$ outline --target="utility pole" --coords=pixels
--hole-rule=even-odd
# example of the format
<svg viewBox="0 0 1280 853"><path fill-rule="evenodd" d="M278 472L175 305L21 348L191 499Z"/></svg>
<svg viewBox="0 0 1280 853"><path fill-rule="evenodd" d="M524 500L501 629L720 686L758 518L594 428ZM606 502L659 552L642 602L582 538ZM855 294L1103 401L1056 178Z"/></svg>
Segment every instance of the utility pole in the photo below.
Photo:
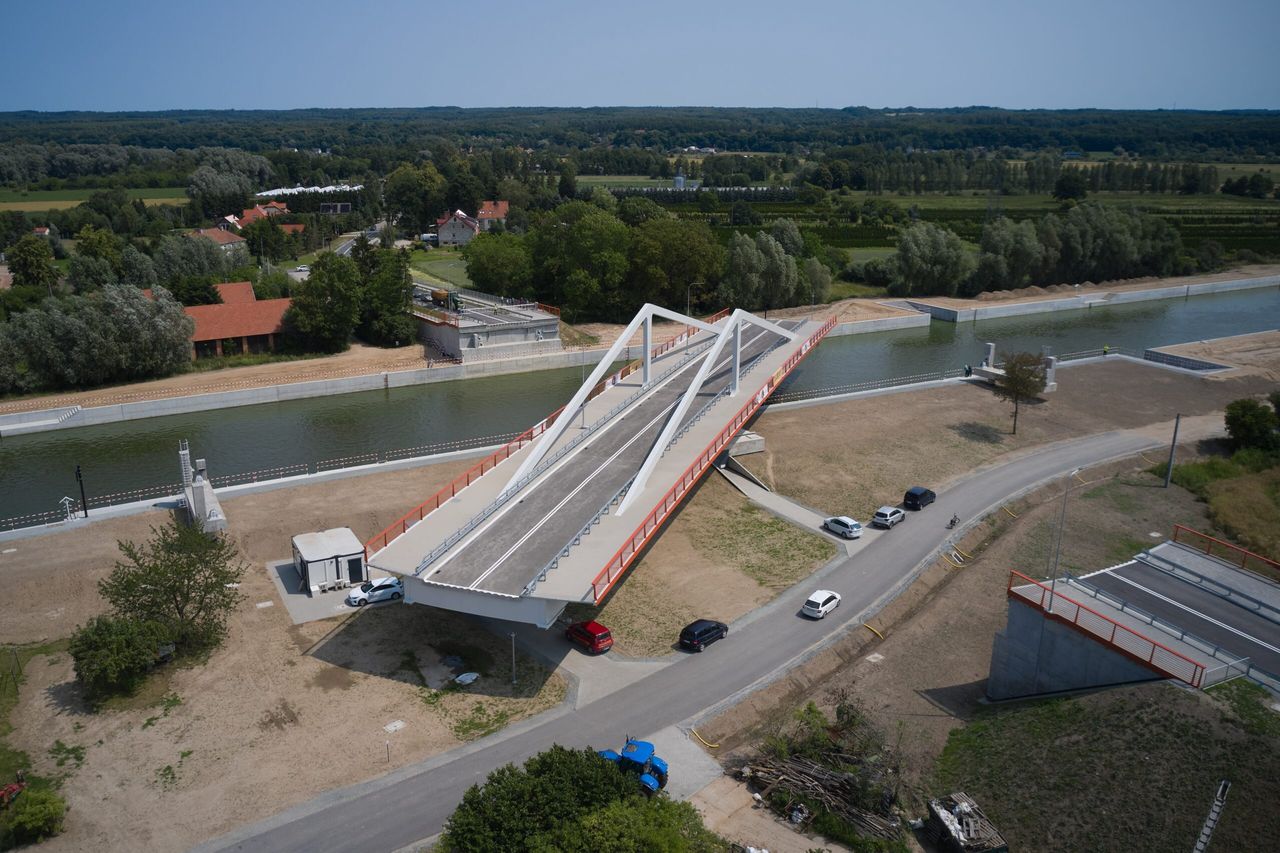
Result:
<svg viewBox="0 0 1280 853"><path fill-rule="evenodd" d="M516 648L515 644L516 634L513 630L510 634L512 657L512 663L511 682L513 686L517 683L516 672Z"/></svg>
<svg viewBox="0 0 1280 853"><path fill-rule="evenodd" d="M1174 464L1174 460L1181 415L1178 413L1175 420L1175 426L1170 447L1165 479L1164 486L1166 489L1170 486L1172 472Z"/></svg>
<svg viewBox="0 0 1280 853"><path fill-rule="evenodd" d="M1077 467L1067 475L1064 482L1063 497L1051 571L1051 586L1047 612L1052 613L1053 599L1056 586L1056 578L1058 573L1061 548L1064 535L1067 500L1071 486L1071 478L1077 475L1082 468Z"/></svg>

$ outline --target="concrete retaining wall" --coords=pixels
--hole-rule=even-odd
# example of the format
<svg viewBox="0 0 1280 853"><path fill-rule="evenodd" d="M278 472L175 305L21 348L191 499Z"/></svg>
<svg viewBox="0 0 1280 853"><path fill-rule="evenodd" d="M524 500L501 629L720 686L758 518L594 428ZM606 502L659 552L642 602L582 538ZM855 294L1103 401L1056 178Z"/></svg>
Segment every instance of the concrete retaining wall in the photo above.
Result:
<svg viewBox="0 0 1280 853"><path fill-rule="evenodd" d="M913 315L906 315L870 320L855 321L836 325L828 335L830 337L910 328L927 327L932 319L929 313L918 313Z"/></svg>
<svg viewBox="0 0 1280 853"><path fill-rule="evenodd" d="M1162 679L1161 675L1069 626L1044 616L1043 611L1011 598L1006 628L994 637L987 697L1000 700L1067 691Z"/></svg>
<svg viewBox="0 0 1280 853"><path fill-rule="evenodd" d="M1224 281L1192 283L1151 289L1104 293L1082 294L1074 297L1054 298L1030 302L1002 305L986 305L978 307L958 309L934 305L907 299L910 305L918 310L929 313L932 317L949 322L960 322L1072 310L1085 310L1102 306L1236 291L1280 286L1280 275Z"/></svg>
<svg viewBox="0 0 1280 853"><path fill-rule="evenodd" d="M596 363L604 353L597 350L570 350L529 357L472 362L463 364L287 384L131 403L85 408L59 420L65 409L41 411L4 416L23 419L17 426L0 427L0 436L111 423L138 419L292 400L394 388L471 378L555 369ZM640 347L629 347L622 357L627 360L639 357Z"/></svg>

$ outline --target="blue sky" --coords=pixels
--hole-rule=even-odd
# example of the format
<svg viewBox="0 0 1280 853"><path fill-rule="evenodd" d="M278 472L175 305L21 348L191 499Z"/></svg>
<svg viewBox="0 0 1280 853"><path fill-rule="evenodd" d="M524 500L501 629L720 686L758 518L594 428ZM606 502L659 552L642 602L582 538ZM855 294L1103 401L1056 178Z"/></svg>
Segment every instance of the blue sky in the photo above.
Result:
<svg viewBox="0 0 1280 853"><path fill-rule="evenodd" d="M450 3L403 0L223 0L196 4L185 0L45 0L22 3L4 2L0 110L355 107L360 106L564 106L629 105L946 107L981 104L1015 108L1280 108L1279 0L1076 0L864 2L860 0L586 2L582 0L490 0Z"/></svg>

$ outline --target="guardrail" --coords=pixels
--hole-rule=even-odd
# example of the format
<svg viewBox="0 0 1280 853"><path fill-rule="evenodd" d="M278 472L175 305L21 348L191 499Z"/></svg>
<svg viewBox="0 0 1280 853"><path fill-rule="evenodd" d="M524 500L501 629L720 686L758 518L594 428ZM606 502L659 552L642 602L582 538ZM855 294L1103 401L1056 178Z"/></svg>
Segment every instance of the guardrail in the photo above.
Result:
<svg viewBox="0 0 1280 853"><path fill-rule="evenodd" d="M1134 559L1157 571L1195 585L1206 592L1252 612L1262 618L1280 625L1280 608L1235 589L1228 585L1206 576L1150 551L1143 551Z"/></svg>
<svg viewBox="0 0 1280 853"><path fill-rule="evenodd" d="M1131 658L1140 661L1158 672L1198 688L1203 686L1205 666L1080 603L1058 591L1017 571L1011 571L1007 587L1007 595L1034 605L1050 617L1065 622ZM1020 588L1014 586L1015 578L1024 582Z"/></svg>
<svg viewBox="0 0 1280 853"><path fill-rule="evenodd" d="M791 371L836 324L833 316L816 332L776 371L767 384L744 405L724 428L686 469L592 581L594 600L599 603L652 538L661 525L714 460Z"/></svg>
<svg viewBox="0 0 1280 853"><path fill-rule="evenodd" d="M1223 666L1207 669L1201 686L1207 687L1238 674L1274 689L1280 690L1280 677L1252 665L1249 657L1241 657L1219 645L1174 625L1110 592L1102 589L1081 578L1065 573L1066 581L1084 593L1122 612L1135 617L1162 632L1198 649L1216 659L1223 662Z"/></svg>
<svg viewBox="0 0 1280 853"><path fill-rule="evenodd" d="M1173 541L1243 569L1254 572L1274 581L1280 578L1280 563L1231 543L1216 538L1179 524L1175 524Z"/></svg>

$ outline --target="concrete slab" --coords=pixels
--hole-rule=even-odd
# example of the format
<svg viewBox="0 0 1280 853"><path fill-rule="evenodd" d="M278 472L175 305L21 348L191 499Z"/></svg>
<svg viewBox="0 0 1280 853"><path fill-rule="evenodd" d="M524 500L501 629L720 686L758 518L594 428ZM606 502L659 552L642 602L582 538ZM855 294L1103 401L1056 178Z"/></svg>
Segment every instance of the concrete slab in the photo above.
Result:
<svg viewBox="0 0 1280 853"><path fill-rule="evenodd" d="M697 744L692 735L676 726L670 726L657 732L645 736L631 735L652 742L655 746L657 754L668 762L670 771L666 792L674 799L688 799L711 782L723 776L723 768ZM622 734L615 749L620 747L626 733Z"/></svg>
<svg viewBox="0 0 1280 853"><path fill-rule="evenodd" d="M279 560L266 564L265 568L293 624L301 624L353 613L357 610L344 602L348 590L339 590L311 595L299 589L300 581L292 560ZM366 605L364 609L398 605L401 603L388 601ZM382 573L370 573L373 578L386 576Z"/></svg>

